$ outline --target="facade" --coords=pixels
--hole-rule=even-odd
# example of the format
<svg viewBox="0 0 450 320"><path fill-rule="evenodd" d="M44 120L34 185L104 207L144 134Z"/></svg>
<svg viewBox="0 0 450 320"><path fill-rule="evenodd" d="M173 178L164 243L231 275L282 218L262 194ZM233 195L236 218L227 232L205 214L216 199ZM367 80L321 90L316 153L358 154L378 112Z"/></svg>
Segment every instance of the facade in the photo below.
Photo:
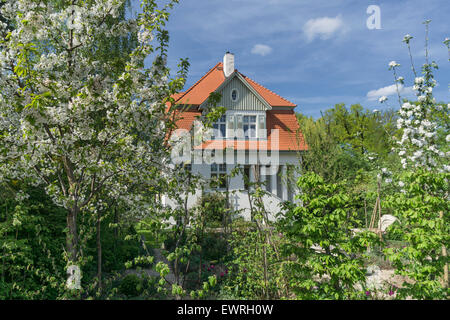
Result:
<svg viewBox="0 0 450 320"><path fill-rule="evenodd" d="M188 132L196 136L198 122L196 121L205 111L212 107L208 99L211 93L220 93L220 99L216 106L224 107L227 111L213 126L212 130L196 143L196 137L188 148L191 153L183 159L193 174L199 174L207 180L216 181L214 185L209 185L188 198L188 206L196 205L203 192L228 192L231 207L250 220L250 206L248 192L251 182L259 181L268 192L263 201L271 220L279 210L279 205L282 201L294 199L294 190L292 186L298 174L296 169L300 166L302 152L307 149L294 110L296 105L276 94L244 75L234 68L234 55L227 53L223 62L218 63L189 89L174 96L176 107L179 112L176 123L178 130ZM166 197L163 204L172 206L176 204ZM225 180L225 175L233 175Z"/></svg>

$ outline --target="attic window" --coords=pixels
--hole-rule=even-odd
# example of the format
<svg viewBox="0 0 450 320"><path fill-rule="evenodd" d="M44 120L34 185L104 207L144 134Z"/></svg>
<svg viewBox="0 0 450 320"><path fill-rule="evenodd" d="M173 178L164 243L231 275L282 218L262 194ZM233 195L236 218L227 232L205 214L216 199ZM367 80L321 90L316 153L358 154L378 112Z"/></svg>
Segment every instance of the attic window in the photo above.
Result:
<svg viewBox="0 0 450 320"><path fill-rule="evenodd" d="M237 89L233 89L231 92L231 99L234 103L235 102L237 101L239 97L239 93Z"/></svg>

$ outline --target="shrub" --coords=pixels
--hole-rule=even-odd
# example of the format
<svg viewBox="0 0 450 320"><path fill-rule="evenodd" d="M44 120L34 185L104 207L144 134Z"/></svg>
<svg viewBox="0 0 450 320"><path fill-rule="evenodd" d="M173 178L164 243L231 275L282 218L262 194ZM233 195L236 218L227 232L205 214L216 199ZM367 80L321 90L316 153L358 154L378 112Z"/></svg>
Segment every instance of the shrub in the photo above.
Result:
<svg viewBox="0 0 450 320"><path fill-rule="evenodd" d="M143 286L141 278L138 275L134 274L127 274L122 280L119 286L119 292L129 297L133 297L137 296L142 292Z"/></svg>
<svg viewBox="0 0 450 320"><path fill-rule="evenodd" d="M207 225L212 224L219 222L220 224L223 220L223 216L226 211L226 199L222 194L218 193L208 193L203 195L198 204L200 208L200 212L205 216Z"/></svg>

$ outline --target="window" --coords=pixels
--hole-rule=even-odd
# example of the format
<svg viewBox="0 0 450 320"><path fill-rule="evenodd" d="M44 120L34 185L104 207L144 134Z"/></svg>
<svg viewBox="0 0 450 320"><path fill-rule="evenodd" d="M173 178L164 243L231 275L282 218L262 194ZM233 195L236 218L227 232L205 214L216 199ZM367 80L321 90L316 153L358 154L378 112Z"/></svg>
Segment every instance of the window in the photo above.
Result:
<svg viewBox="0 0 450 320"><path fill-rule="evenodd" d="M225 189L227 185L227 169L226 164L219 164L213 163L211 166L211 174L212 184L211 182L212 187L217 187L223 189Z"/></svg>
<svg viewBox="0 0 450 320"><path fill-rule="evenodd" d="M239 93L237 89L233 89L231 92L231 99L234 103L235 102L237 101L239 97Z"/></svg>
<svg viewBox="0 0 450 320"><path fill-rule="evenodd" d="M226 115L223 115L217 122L213 124L213 138L225 138L226 136Z"/></svg>
<svg viewBox="0 0 450 320"><path fill-rule="evenodd" d="M246 139L249 138L256 138L256 116L244 115L243 118L243 126L244 136Z"/></svg>
<svg viewBox="0 0 450 320"><path fill-rule="evenodd" d="M270 175L271 171L271 166L266 166L266 173L265 177L266 187L266 191L269 191L267 192L272 193L272 175Z"/></svg>
<svg viewBox="0 0 450 320"><path fill-rule="evenodd" d="M282 166L279 166L278 169L278 171L276 175L277 182L277 189L272 191L272 192L280 198L284 197L283 196L282 185L282 180L281 176L282 170Z"/></svg>
<svg viewBox="0 0 450 320"><path fill-rule="evenodd" d="M259 121L258 134L258 138L262 139L266 139L267 138L266 121L266 115L264 114L259 114L258 117Z"/></svg>

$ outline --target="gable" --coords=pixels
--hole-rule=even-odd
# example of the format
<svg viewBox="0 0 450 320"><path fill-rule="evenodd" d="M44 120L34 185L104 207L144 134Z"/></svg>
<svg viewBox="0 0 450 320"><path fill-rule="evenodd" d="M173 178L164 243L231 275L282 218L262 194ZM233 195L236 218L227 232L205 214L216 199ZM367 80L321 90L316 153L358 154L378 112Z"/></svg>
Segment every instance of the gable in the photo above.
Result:
<svg viewBox="0 0 450 320"><path fill-rule="evenodd" d="M296 107L296 105L264 87L255 81L235 70L235 71L229 78L225 78L223 71L223 65L220 61L200 79L185 92L174 95L175 103L181 105L201 105L206 102L211 92L221 92L224 98L221 104L233 110L269 110L273 107ZM245 90L243 96L248 107L248 109L245 108L244 101L236 103L229 103L230 97L230 93L220 91L225 90L230 81L235 82L236 77L242 81L236 85L244 85L253 95L249 94ZM259 98L261 103L266 105L266 109L261 109L261 104L257 102L255 98Z"/></svg>
<svg viewBox="0 0 450 320"><path fill-rule="evenodd" d="M230 110L241 110L260 111L264 111L270 109L270 106L259 96L249 88L247 83L245 83L236 75L228 81L217 92L221 94L221 99L218 105L222 106ZM238 98L237 101L233 101L231 95L233 90L237 90L238 94Z"/></svg>

